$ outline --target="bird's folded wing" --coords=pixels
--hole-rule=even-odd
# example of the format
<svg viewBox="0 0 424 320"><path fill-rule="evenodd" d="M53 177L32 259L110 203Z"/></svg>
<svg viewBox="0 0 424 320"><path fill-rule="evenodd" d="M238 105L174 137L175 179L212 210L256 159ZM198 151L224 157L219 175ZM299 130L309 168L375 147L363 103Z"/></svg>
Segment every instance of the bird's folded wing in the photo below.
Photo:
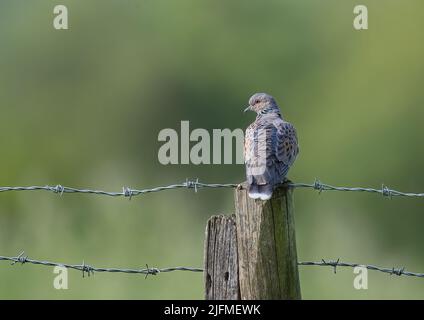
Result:
<svg viewBox="0 0 424 320"><path fill-rule="evenodd" d="M276 134L275 142L273 146L275 153L277 159L282 162L285 166L290 167L296 159L299 150L296 131L293 125L287 122L283 121L275 125L277 129Z"/></svg>

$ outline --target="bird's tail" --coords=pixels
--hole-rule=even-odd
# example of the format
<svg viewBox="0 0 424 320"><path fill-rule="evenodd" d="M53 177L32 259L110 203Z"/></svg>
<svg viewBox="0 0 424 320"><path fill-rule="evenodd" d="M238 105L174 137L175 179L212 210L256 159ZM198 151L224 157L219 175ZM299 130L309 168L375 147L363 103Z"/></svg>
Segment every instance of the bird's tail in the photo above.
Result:
<svg viewBox="0 0 424 320"><path fill-rule="evenodd" d="M272 185L268 184L262 185L253 185L253 184L249 186L248 194L250 198L255 199L268 200L272 197L273 189Z"/></svg>

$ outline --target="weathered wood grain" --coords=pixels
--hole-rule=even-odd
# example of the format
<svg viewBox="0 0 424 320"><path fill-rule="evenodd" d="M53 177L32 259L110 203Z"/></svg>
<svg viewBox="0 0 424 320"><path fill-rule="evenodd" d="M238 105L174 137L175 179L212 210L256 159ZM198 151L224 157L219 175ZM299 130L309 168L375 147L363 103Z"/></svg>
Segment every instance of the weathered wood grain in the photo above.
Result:
<svg viewBox="0 0 424 320"><path fill-rule="evenodd" d="M207 222L205 238L204 261L205 300L240 300L240 295L238 277L238 267L237 242L235 220L234 216L230 217L221 215L211 217Z"/></svg>
<svg viewBox="0 0 424 320"><path fill-rule="evenodd" d="M300 299L301 295L298 271L294 221L293 190L281 185L274 193L272 198L268 201L254 200L248 197L246 186L243 185L235 191L235 202L238 256L238 270L241 299Z"/></svg>

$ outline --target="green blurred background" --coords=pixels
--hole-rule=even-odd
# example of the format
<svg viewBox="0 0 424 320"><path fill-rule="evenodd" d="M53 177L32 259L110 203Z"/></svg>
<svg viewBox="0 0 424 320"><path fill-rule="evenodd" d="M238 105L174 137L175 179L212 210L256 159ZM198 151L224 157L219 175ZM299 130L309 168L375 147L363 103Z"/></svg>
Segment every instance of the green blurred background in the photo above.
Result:
<svg viewBox="0 0 424 320"><path fill-rule="evenodd" d="M189 120L192 128L245 128L255 117L241 113L253 92L264 91L275 96L286 118L297 127L302 152L288 176L295 182L311 182L316 178L333 185L381 187L381 182L398 190L424 192L423 122L424 44L422 40L424 2L420 0L394 1L311 1L204 1L186 0L104 1L3 0L0 4L0 98L1 158L0 185L57 185L119 190L124 186L144 188L181 182L188 177L197 177L204 182L241 182L244 178L244 165L161 165L157 159L159 131L164 128L179 129L181 120ZM233 214L232 190L206 190L195 193L191 190L175 190L127 199L82 195L58 195L42 192L0 193L0 255L13 256L24 250L32 258L79 264L83 261L94 266L134 267L202 266L205 223L211 214ZM423 199L395 198L391 200L372 194L331 193L300 189L295 192L297 243L299 260L340 259L344 261L401 267L417 272L424 272L423 240L424 204ZM82 280L81 273L69 270L69 290L54 290L52 269L30 265L9 267L8 262L0 262L0 298L98 299L203 299L203 274L178 272L149 277L98 273ZM368 290L354 290L352 270L340 268L335 276L331 268L300 267L302 295L307 299L317 299L424 298L424 280L368 272ZM69 9L69 31L58 31L53 29L53 6L64 3ZM369 31L353 30L353 6L367 4L369 12Z"/></svg>

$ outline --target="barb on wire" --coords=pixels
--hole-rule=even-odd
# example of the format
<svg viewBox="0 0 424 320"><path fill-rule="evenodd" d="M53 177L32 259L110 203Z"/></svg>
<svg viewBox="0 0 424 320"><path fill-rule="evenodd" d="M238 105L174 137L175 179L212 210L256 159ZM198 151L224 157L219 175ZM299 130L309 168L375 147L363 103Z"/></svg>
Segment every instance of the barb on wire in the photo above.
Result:
<svg viewBox="0 0 424 320"><path fill-rule="evenodd" d="M15 191L47 191L62 195L66 193L79 193L92 194L116 197L125 197L131 199L132 197L149 193L181 188L192 189L196 192L200 189L205 188L235 188L240 186L241 184L228 183L224 184L214 183L201 183L198 178L193 180L187 179L182 183L156 187L147 189L134 189L124 186L120 192L111 192L93 189L81 189L59 185L53 186L22 186L12 187L8 186L4 187L0 187L0 192ZM316 190L320 193L324 191L362 192L376 193L389 198L396 196L415 197L424 197L424 193L419 193L403 192L388 188L388 187L383 184L381 188L355 187L340 187L322 183L321 181L316 179L313 183L298 183L286 182L286 186L293 188L308 188Z"/></svg>
<svg viewBox="0 0 424 320"><path fill-rule="evenodd" d="M199 268L185 267L154 268L150 268L146 263L146 268L136 269L131 269L127 268L123 269L115 268L104 268L94 267L85 263L85 261L82 262L82 264L71 264L59 263L48 261L44 261L32 259L28 258L23 251L19 255L14 257L0 256L0 261L12 261L11 265L15 265L16 263L25 264L27 263L30 264L46 266L57 266L77 270L82 272L82 275L84 278L86 273L89 276L94 275L94 272L124 273L131 274L144 274L146 278L149 275L156 275L162 273L177 271L182 271L203 272L203 269Z"/></svg>
<svg viewBox="0 0 424 320"><path fill-rule="evenodd" d="M402 275L414 277L424 278L424 273L418 273L406 271L404 267L398 268L393 268L395 267L389 268L379 267L372 265L366 265L355 263L350 263L342 262L338 259L334 261L326 260L322 259L322 260L317 262L311 261L299 262L298 265L303 266L326 266L334 268L334 273L336 273L336 267L349 267L353 268L358 267L363 267L370 270L377 271L385 273L392 275L396 275L400 276Z"/></svg>

